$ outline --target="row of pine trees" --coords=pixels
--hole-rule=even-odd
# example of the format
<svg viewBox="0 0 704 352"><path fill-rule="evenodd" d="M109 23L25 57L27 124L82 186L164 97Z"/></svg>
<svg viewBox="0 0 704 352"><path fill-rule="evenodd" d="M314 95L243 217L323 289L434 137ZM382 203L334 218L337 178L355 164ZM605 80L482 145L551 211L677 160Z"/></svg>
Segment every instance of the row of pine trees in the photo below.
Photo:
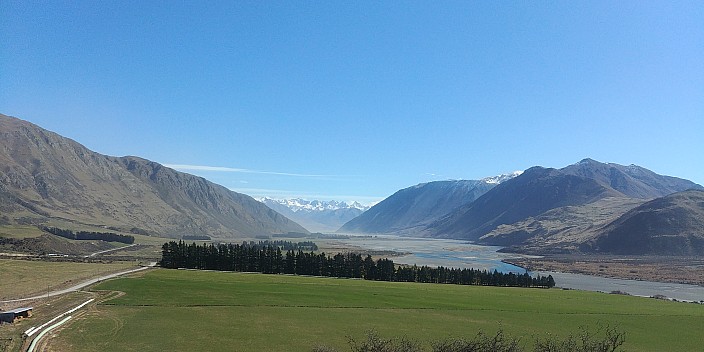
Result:
<svg viewBox="0 0 704 352"><path fill-rule="evenodd" d="M382 259L374 260L369 254L365 257L355 253L337 254L331 257L324 253L306 252L299 250L288 250L284 253L281 248L291 246L261 245L252 243L232 244L201 244L170 241L162 246L162 257L159 265L165 268L181 268L226 271L249 272L259 272L269 274L288 274L367 279L365 280L473 285L522 287L552 287L556 284L551 276L543 276L531 277L528 273L520 274L481 270L438 267L395 265L391 259Z"/></svg>
<svg viewBox="0 0 704 352"><path fill-rule="evenodd" d="M103 232L75 231L53 227L41 227L42 230L61 237L76 240L99 240L111 242L118 242L128 244L133 244L135 239L133 235L124 235L108 232Z"/></svg>

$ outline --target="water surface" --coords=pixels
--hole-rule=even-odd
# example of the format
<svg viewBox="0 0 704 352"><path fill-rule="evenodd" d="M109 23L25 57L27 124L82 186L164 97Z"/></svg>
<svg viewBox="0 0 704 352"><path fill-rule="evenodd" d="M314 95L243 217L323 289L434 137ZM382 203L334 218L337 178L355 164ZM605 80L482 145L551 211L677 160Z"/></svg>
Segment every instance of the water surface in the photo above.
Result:
<svg viewBox="0 0 704 352"><path fill-rule="evenodd" d="M409 254L392 258L394 262L399 264L437 266L457 268L470 268L485 270L505 272L524 273L525 269L501 261L502 259L515 258L520 255L500 253L496 252L502 247L474 245L466 241L442 239L416 238L384 235L369 237L353 237L337 241L351 247L359 247L376 251L391 251Z"/></svg>

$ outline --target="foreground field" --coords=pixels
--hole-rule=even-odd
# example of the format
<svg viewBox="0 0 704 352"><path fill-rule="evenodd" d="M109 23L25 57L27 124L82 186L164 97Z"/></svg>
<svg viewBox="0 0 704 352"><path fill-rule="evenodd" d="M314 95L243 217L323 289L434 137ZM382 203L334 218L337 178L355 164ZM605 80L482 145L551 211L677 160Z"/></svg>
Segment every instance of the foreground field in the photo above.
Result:
<svg viewBox="0 0 704 352"><path fill-rule="evenodd" d="M347 351L347 336L362 337L370 329L375 329L383 336L406 336L423 341L433 341L447 337L473 336L479 329L491 334L501 327L509 334L522 337L527 346L548 332L561 336L578 331L579 326L616 325L626 332L625 349L641 351L700 351L704 326L704 306L640 298L575 291L378 282L360 280L159 269L134 277L113 280L97 285L94 290L120 290L126 294L106 302L68 325L50 343L51 350L92 351L284 351L309 351L318 343Z"/></svg>

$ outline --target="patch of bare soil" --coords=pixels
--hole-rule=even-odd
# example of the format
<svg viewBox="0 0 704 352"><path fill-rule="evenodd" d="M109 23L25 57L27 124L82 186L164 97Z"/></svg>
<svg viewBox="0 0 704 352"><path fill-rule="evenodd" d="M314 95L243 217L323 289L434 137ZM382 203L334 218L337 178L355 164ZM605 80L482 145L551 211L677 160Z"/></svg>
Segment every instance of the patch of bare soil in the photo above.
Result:
<svg viewBox="0 0 704 352"><path fill-rule="evenodd" d="M630 256L601 256L566 255L562 256L551 256L540 258L519 258L506 260L506 262L525 268L530 271L552 271L583 274L613 278L689 284L704 286L704 258L688 257L668 257L650 256L646 257Z"/></svg>

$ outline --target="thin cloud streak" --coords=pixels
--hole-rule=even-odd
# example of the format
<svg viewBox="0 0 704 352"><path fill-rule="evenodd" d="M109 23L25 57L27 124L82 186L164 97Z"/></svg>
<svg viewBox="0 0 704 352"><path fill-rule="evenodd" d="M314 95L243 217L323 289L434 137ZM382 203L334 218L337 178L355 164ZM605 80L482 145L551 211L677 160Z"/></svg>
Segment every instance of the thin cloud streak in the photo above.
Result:
<svg viewBox="0 0 704 352"><path fill-rule="evenodd" d="M164 166L178 170L201 171L228 172L242 173L259 174L273 175L297 177L317 178L334 177L341 177L338 175L304 174L282 172L266 171L237 168L213 166L194 165L176 164L164 164Z"/></svg>
<svg viewBox="0 0 704 352"><path fill-rule="evenodd" d="M363 204L372 205L377 203L384 199L384 197L370 196L344 195L333 195L313 194L304 192L272 189L248 188L230 188L231 191L246 194L255 197L267 197L277 199L285 199L298 198L310 200L325 200L350 201L356 201Z"/></svg>

